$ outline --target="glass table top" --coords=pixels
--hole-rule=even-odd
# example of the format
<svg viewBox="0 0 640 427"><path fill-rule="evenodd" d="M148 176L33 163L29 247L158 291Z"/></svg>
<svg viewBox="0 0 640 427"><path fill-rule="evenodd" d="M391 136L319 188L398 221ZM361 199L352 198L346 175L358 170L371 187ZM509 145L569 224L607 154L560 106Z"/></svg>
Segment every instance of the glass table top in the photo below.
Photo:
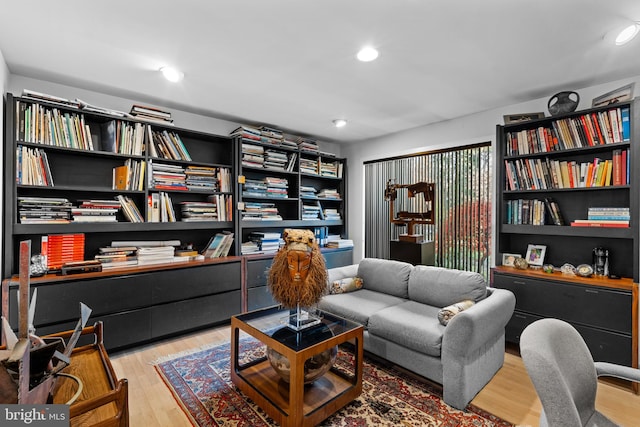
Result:
<svg viewBox="0 0 640 427"><path fill-rule="evenodd" d="M285 309L281 307L274 307L255 311L235 316L239 320L258 330L294 350L299 351L326 340L332 337L362 327L357 323L320 310L312 310L308 313L320 319L318 324L299 330L295 330L287 325L295 314L296 310Z"/></svg>

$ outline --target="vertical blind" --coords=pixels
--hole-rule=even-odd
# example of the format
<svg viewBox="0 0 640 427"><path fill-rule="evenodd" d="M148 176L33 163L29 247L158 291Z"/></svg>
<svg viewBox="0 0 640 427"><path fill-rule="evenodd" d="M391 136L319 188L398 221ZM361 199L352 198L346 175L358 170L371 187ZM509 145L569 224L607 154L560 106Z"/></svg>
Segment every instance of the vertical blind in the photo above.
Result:
<svg viewBox="0 0 640 427"><path fill-rule="evenodd" d="M390 203L384 199L384 191L389 178L397 184L413 184L419 182L435 183L435 224L416 225L415 233L422 234L427 241L435 241L436 266L479 272L488 279L490 265L491 211L491 195L490 191L492 170L491 145L487 143L398 158L365 162L365 257L389 258L389 241L398 239L399 234L407 232L407 227L398 226L390 223ZM424 212L425 204L421 193L410 199L405 191L398 191L395 211Z"/></svg>

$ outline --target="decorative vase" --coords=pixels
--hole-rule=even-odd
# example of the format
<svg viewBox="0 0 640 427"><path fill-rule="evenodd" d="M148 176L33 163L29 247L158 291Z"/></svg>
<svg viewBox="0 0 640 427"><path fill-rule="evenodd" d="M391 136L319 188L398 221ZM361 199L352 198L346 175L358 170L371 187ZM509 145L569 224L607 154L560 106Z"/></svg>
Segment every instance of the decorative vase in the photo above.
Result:
<svg viewBox="0 0 640 427"><path fill-rule="evenodd" d="M548 102L548 109L551 115L555 115L572 112L576 110L578 106L580 98L578 93L573 91L563 91L558 93L557 93L550 98Z"/></svg>
<svg viewBox="0 0 640 427"><path fill-rule="evenodd" d="M326 373L334 364L337 356L338 348L335 346L308 358L304 364L304 384L309 384L316 380ZM269 347L267 349L267 357L272 367L285 382L289 383L291 374L290 361L286 357ZM280 341L287 341L295 336L298 339L305 340L304 332L295 332L287 328L282 328L275 332L272 337ZM313 333L313 340L321 340L330 338L334 335L329 328L324 325L322 325L320 330Z"/></svg>

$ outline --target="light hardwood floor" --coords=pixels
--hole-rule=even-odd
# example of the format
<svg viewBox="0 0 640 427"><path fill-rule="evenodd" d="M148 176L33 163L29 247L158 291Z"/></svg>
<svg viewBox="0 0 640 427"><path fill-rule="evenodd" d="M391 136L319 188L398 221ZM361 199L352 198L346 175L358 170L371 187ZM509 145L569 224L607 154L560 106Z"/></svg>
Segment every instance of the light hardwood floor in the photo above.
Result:
<svg viewBox="0 0 640 427"><path fill-rule="evenodd" d="M161 358L185 351L226 342L230 340L230 327L226 325L128 350L112 354L112 363L119 377L128 378L129 384L130 426L135 427L143 426L166 427L188 427L190 423L153 367L153 362ZM519 426L537 426L541 406L520 357L507 351L504 366L491 381L475 398L472 403L487 411ZM640 396L634 394L628 389L619 385L601 382L598 389L597 407L609 417L624 426L640 426Z"/></svg>

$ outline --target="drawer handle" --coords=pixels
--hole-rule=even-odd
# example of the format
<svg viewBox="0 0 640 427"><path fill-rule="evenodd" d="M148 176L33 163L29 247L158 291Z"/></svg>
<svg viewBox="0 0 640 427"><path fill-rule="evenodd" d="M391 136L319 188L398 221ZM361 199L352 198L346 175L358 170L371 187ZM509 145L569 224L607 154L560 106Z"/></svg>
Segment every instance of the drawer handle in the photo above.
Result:
<svg viewBox="0 0 640 427"><path fill-rule="evenodd" d="M514 314L514 317L522 319L527 319L527 316L516 314Z"/></svg>
<svg viewBox="0 0 640 427"><path fill-rule="evenodd" d="M598 290L586 289L585 288L585 292L595 294L599 294L599 291Z"/></svg>
<svg viewBox="0 0 640 427"><path fill-rule="evenodd" d="M525 285L526 283L527 282L516 280L513 281L514 284Z"/></svg>

